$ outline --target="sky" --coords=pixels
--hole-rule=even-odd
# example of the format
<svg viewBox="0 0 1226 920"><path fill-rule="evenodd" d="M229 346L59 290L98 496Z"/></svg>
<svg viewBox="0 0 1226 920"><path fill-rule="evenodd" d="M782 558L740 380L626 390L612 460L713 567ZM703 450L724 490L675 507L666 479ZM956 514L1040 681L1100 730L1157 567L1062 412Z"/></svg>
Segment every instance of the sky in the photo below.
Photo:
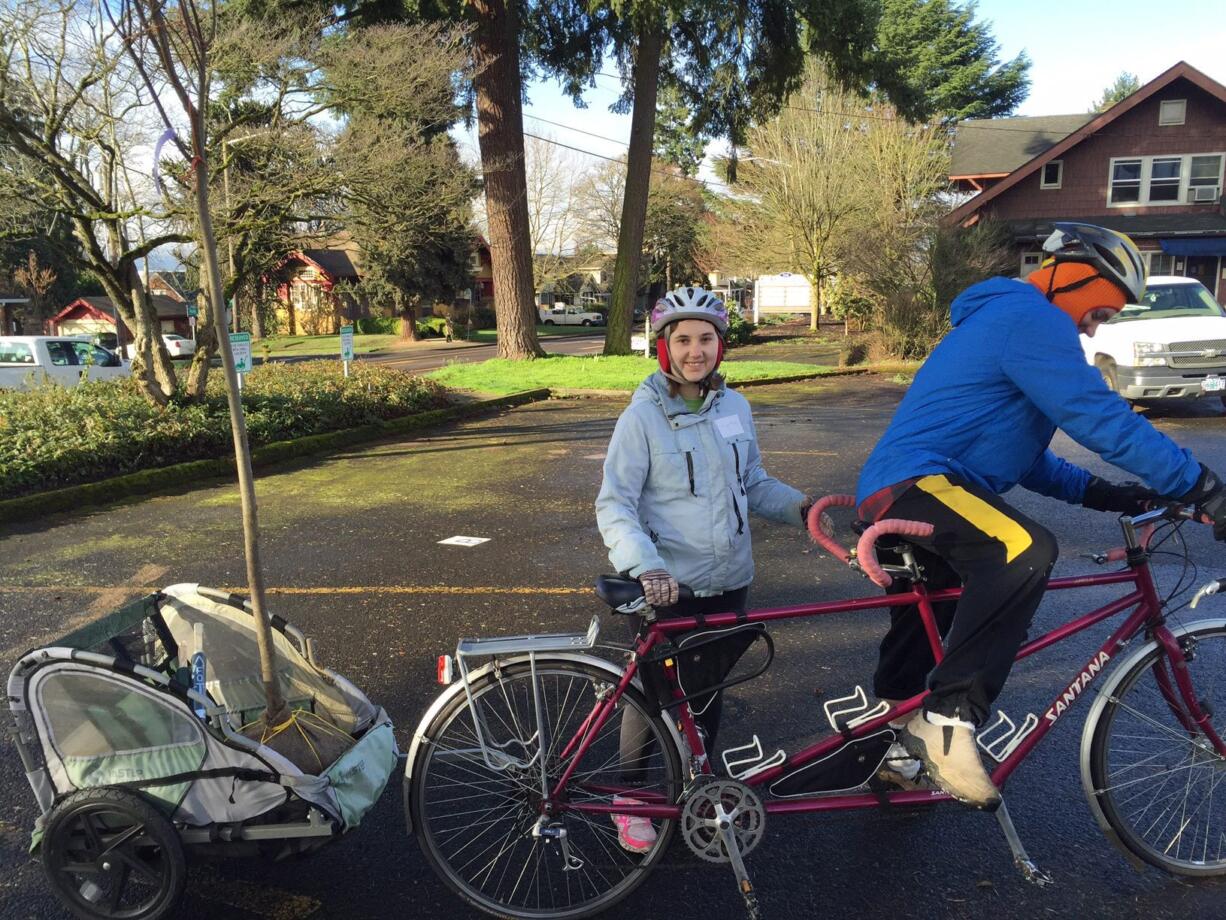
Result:
<svg viewBox="0 0 1226 920"><path fill-rule="evenodd" d="M1017 115L1067 114L1086 111L1123 70L1133 72L1143 84L1182 59L1217 81L1226 83L1226 35L1221 0L1168 0L1160 4L1138 0L1071 0L1022 3L1017 0L980 0L977 19L990 23L1004 62L1025 51L1030 60L1031 91ZM530 84L524 122L524 132L547 136L560 143L613 158L625 153L629 133L629 115L615 115L607 110L620 91L617 77L597 76L597 86L586 94L588 109L576 109L551 81ZM457 137L472 162L478 161L475 131L457 131ZM708 156L725 151L723 141L708 146ZM702 172L703 178L711 179L709 167Z"/></svg>

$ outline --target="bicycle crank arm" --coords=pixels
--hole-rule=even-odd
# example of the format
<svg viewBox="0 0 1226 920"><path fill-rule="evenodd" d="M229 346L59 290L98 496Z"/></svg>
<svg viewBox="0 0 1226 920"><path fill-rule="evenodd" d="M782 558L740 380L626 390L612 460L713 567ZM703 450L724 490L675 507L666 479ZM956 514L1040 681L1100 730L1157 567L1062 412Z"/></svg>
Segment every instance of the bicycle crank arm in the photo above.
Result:
<svg viewBox="0 0 1226 920"><path fill-rule="evenodd" d="M717 804L715 808L717 828L730 860L737 882L737 886L743 897L748 920L761 920L761 914L755 890L748 875L733 826L736 810L729 812L725 810L722 804Z"/></svg>
<svg viewBox="0 0 1226 920"><path fill-rule="evenodd" d="M1039 869L1027 854L1009 814L1007 808L1002 800L995 813L1012 853L1015 865L1019 870L1026 881L1041 887L1054 884L1053 877Z"/></svg>

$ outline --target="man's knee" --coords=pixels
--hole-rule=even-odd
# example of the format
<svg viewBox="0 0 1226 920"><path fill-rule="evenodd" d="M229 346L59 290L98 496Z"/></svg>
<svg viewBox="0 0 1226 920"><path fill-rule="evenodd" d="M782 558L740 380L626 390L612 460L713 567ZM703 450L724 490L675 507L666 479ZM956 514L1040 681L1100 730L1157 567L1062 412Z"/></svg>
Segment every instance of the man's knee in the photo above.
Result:
<svg viewBox="0 0 1226 920"><path fill-rule="evenodd" d="M1027 562L1030 567L1044 571L1049 572L1058 558L1059 548L1055 537L1051 532L1041 525L1032 523L1028 529L1031 540L1031 544L1026 553Z"/></svg>

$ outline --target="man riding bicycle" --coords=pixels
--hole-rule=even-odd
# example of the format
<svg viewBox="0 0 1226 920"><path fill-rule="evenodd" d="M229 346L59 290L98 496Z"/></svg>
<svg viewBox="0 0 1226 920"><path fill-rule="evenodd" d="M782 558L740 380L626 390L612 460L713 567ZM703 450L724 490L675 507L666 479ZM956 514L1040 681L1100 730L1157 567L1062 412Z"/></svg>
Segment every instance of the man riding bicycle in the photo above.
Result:
<svg viewBox="0 0 1226 920"><path fill-rule="evenodd" d="M965 589L955 608L937 611L946 650L936 666L915 608L892 608L891 626L881 644L874 688L878 697L895 703L929 690L923 706L906 724L901 739L940 788L969 805L994 809L1001 799L979 759L974 736L1003 686L1041 598L1058 551L1053 534L999 498L1015 485L1094 510L1134 514L1162 496L1197 505L1213 520L1215 537L1226 539L1226 492L1217 476L1132 410L1086 361L1077 334L1091 335L1128 302L1139 302L1146 280L1140 253L1126 236L1089 224L1058 223L1044 245L1046 262L1023 282L997 277L969 287L951 304L952 329L928 357L860 474L856 498L861 518L872 523L885 517L928 522L935 528L931 537L912 540L933 586L962 583ZM1056 456L1048 447L1057 427L1098 455L1144 480L1154 489L1109 483Z"/></svg>

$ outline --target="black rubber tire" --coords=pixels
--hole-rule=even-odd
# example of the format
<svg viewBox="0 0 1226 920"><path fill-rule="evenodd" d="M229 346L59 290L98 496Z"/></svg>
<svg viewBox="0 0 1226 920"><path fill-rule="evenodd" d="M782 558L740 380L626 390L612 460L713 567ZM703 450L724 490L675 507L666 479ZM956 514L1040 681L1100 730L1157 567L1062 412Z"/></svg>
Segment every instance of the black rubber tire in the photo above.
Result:
<svg viewBox="0 0 1226 920"><path fill-rule="evenodd" d="M543 323L544 325L551 326L555 325L554 321L551 319L546 319Z"/></svg>
<svg viewBox="0 0 1226 920"><path fill-rule="evenodd" d="M1112 392L1119 393L1117 366L1115 362L1109 358L1099 357L1095 363L1101 374L1106 385Z"/></svg>
<svg viewBox="0 0 1226 920"><path fill-rule="evenodd" d="M1203 735L1189 736L1175 718L1153 678L1155 663L1167 661L1160 650L1154 649L1131 668L1088 730L1092 735L1089 755L1090 777L1103 813L1124 848L1145 862L1172 874L1200 877L1226 875L1226 798L1213 794L1226 763L1214 753L1197 746ZM1226 628L1206 627L1188 632L1196 648L1188 665L1194 689L1219 733L1226 732ZM1144 799L1147 788L1156 788L1156 799ZM1209 815L1202 834L1200 823L1205 815ZM1182 791L1184 798L1181 809L1176 799ZM1207 858L1210 845L1216 848L1212 858ZM1192 831L1184 841L1185 829L1191 825ZM1209 813L1218 807L1216 819ZM1197 841L1203 837L1203 853ZM1163 817L1169 807L1172 815ZM1188 798L1196 800L1190 808Z"/></svg>
<svg viewBox="0 0 1226 920"><path fill-rule="evenodd" d="M53 892L74 916L88 920L156 920L171 914L181 898L186 881L186 865L182 843L172 823L145 798L123 790L101 787L72 793L52 808L40 846L43 865Z"/></svg>
<svg viewBox="0 0 1226 920"><path fill-rule="evenodd" d="M458 718L467 720L467 696L460 692L435 718L425 732L413 766L412 783L406 791L406 804L412 816L414 830L427 861L447 886L466 902L486 913L503 918L548 918L559 920L576 920L602 913L627 896L642 883L668 850L678 822L671 819L659 822L657 843L623 879L607 891L577 904L537 909L505 903L477 891L456 875L447 855L441 852L431 829L426 797L430 774L429 762L436 751L447 748L448 727ZM664 723L658 717L647 717L654 733L666 743L659 745L673 802L680 794L684 786L679 754ZM609 672L582 663L565 660L537 659L537 675L566 674L612 686L615 679ZM498 677L490 673L472 685L474 700L497 687L501 681L511 681L530 673L529 664L524 663L502 668ZM644 716L651 711L641 693L630 686L624 696ZM630 859L613 845L611 855ZM484 822L469 818L479 827ZM499 689L504 697L508 695L506 689Z"/></svg>
<svg viewBox="0 0 1226 920"><path fill-rule="evenodd" d="M586 327L590 327L592 324L590 320L586 319L582 321L582 325Z"/></svg>

